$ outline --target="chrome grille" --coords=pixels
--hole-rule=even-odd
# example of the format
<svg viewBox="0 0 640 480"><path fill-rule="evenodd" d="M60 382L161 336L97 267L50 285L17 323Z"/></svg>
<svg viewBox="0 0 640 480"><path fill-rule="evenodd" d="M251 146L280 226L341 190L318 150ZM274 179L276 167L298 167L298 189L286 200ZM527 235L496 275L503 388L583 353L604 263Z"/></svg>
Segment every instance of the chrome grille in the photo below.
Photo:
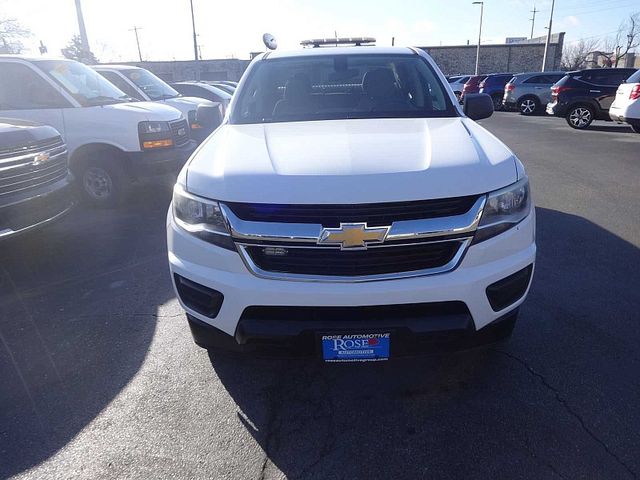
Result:
<svg viewBox="0 0 640 480"><path fill-rule="evenodd" d="M32 144L18 148L4 149L0 156L0 197L6 195L53 183L67 176L68 172L67 150L61 138L57 136L57 139L49 140Z"/></svg>
<svg viewBox="0 0 640 480"><path fill-rule="evenodd" d="M179 120L175 121L169 123L171 129L173 141L175 146L180 146L186 144L190 139L188 122L184 119Z"/></svg>
<svg viewBox="0 0 640 480"><path fill-rule="evenodd" d="M441 216L438 209L430 211L425 207L420 215L417 209L402 210L395 204L367 204L363 211L362 205L345 206L345 211L352 209L342 217L336 217L339 208L320 207L320 212L311 210L308 217L296 215L288 218L317 220L325 212L330 211L323 223L277 222L268 207L264 217L251 215L252 221L241 218L235 212L256 211L255 207L244 204L223 204L221 207L229 225L232 237L247 267L257 276L275 279L344 282L377 280L444 273L457 267L471 242L481 216L485 201L485 195L458 199L447 199L447 207L458 214ZM345 244L325 243L323 233L337 224L339 229L356 226L367 231L366 220L378 223L374 218L385 219L386 234L383 241L373 241L354 248L345 248ZM392 206L385 211L385 205Z"/></svg>

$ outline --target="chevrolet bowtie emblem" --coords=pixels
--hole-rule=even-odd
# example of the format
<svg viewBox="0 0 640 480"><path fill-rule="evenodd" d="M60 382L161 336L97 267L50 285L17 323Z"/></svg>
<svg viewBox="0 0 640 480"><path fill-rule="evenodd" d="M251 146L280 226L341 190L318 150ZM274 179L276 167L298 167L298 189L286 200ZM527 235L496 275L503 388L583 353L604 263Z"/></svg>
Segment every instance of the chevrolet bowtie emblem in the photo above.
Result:
<svg viewBox="0 0 640 480"><path fill-rule="evenodd" d="M374 243L380 243L384 242L390 227L368 227L366 223L341 223L339 228L323 228L318 240L318 244L329 245L340 245L342 250L351 249L367 249L367 244Z"/></svg>
<svg viewBox="0 0 640 480"><path fill-rule="evenodd" d="M33 165L36 166L44 163L48 161L50 157L49 153L45 152L44 153L40 153L35 156L32 162Z"/></svg>

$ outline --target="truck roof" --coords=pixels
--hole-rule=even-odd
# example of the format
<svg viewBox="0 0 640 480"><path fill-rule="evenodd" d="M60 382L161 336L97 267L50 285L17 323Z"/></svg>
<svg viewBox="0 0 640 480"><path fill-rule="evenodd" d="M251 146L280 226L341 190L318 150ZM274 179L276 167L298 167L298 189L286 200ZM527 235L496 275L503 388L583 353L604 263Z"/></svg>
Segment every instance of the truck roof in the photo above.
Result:
<svg viewBox="0 0 640 480"><path fill-rule="evenodd" d="M315 48L302 48L295 50L284 51L277 50L264 53L258 58L267 58L271 59L280 58L311 56L334 55L372 54L415 54L415 51L409 47L348 46L349 47L334 47L326 46Z"/></svg>

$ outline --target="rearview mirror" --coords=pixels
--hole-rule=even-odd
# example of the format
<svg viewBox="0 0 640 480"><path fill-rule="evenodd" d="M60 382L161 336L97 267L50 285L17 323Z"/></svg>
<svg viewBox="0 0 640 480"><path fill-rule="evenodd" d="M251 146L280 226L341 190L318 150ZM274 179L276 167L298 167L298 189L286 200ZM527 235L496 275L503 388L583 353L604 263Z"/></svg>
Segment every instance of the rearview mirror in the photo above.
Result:
<svg viewBox="0 0 640 480"><path fill-rule="evenodd" d="M463 97L464 101L463 108L464 114L472 120L478 120L490 117L494 111L494 105L491 96L481 93L483 94L468 94Z"/></svg>

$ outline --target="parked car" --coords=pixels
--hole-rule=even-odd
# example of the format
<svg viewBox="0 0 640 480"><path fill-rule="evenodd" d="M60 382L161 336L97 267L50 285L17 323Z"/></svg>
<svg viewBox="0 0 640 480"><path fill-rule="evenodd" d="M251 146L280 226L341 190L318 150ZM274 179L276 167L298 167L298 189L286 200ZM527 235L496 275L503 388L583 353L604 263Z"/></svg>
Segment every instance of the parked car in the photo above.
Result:
<svg viewBox="0 0 640 480"><path fill-rule="evenodd" d="M433 60L422 50L394 47L357 46L269 52L256 57L246 71L223 124L199 148L178 178L167 222L169 262L175 288L197 344L207 348L223 347L243 351L263 347L322 355L325 361L376 361L426 348L460 348L508 337L529 287L535 260L535 215L524 167L512 151L473 120L489 117L494 109L489 95L467 95L462 108Z"/></svg>
<svg viewBox="0 0 640 480"><path fill-rule="evenodd" d="M221 104L225 113L233 95L219 87L203 81L185 81L183 82L177 82L172 84L171 87L181 94L193 97L197 97Z"/></svg>
<svg viewBox="0 0 640 480"><path fill-rule="evenodd" d="M486 75L469 76L469 79L465 83L462 90L460 98L461 101L464 101L464 95L470 94L479 93L480 88L480 84L486 77Z"/></svg>
<svg viewBox="0 0 640 480"><path fill-rule="evenodd" d="M73 177L68 168L68 156L66 147L59 133L52 127L22 120L0 118L0 241L54 222L69 212L73 205L73 198L71 189Z"/></svg>
<svg viewBox="0 0 640 480"><path fill-rule="evenodd" d="M546 106L551 100L551 92L550 88L564 76L567 72L529 72L514 75L504 87L503 103L504 107L511 110L516 109L523 115L533 115L540 112L543 106Z"/></svg>
<svg viewBox="0 0 640 480"><path fill-rule="evenodd" d="M636 133L640 133L640 70L638 70L627 79L625 83L621 84L617 90L615 99L609 110L609 114L611 119L618 122L627 122Z"/></svg>
<svg viewBox="0 0 640 480"><path fill-rule="evenodd" d="M0 54L0 116L30 120L50 125L60 132L69 152L70 165L85 200L97 206L115 206L123 200L133 180L152 177L160 173L175 172L182 166L197 145L190 138L187 121L178 110L168 105L146 102L131 103L127 95L86 65L71 60L34 58Z"/></svg>
<svg viewBox="0 0 640 480"><path fill-rule="evenodd" d="M196 141L200 142L213 131L215 125L207 125L197 119L197 110L200 105L214 106L211 102L204 97L192 96L183 96L168 84L149 71L139 67L124 65L98 65L91 67L132 98L143 101L163 102L179 110L188 121L191 131L191 135ZM220 115L223 116L222 106Z"/></svg>
<svg viewBox="0 0 640 480"><path fill-rule="evenodd" d="M207 82L207 83L224 91L231 95L232 95L236 92L234 91L238 88L236 86L232 86L226 83L223 83L215 81L210 81L212 82Z"/></svg>
<svg viewBox="0 0 640 480"><path fill-rule="evenodd" d="M482 80L479 85L479 93L483 93L491 96L494 104L494 109L498 110L502 108L502 103L504 92L505 84L513 77L513 73L496 73L488 75L484 80Z"/></svg>
<svg viewBox="0 0 640 480"><path fill-rule="evenodd" d="M461 98L463 89L466 82L469 80L470 76L455 76L447 78L448 82L456 97L459 99Z"/></svg>
<svg viewBox="0 0 640 480"><path fill-rule="evenodd" d="M610 122L609 109L614 100L619 85L635 72L635 69L621 68L599 68L570 72L566 75L551 88L551 101L547 106L547 114L564 117L569 125L576 129L585 129L595 120L606 120Z"/></svg>

